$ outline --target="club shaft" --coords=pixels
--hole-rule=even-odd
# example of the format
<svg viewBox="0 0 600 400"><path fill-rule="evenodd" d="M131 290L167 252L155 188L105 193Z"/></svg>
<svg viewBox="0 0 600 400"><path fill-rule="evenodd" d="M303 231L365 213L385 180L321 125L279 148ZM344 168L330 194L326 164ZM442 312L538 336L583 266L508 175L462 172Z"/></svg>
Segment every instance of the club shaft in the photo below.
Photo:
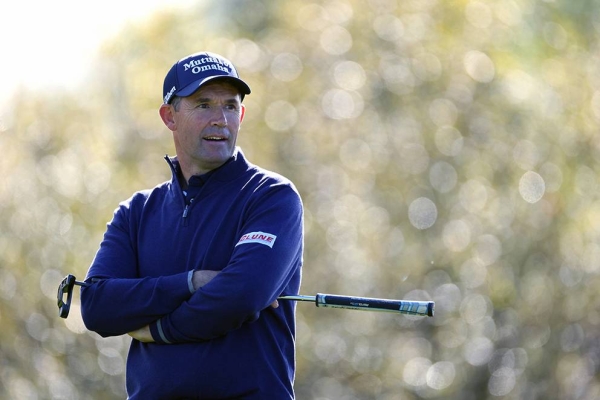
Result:
<svg viewBox="0 0 600 400"><path fill-rule="evenodd" d="M434 314L434 301L414 301L372 298L325 294L318 293L316 296L297 295L289 296L282 296L277 299L281 300L304 301L314 302L317 307L343 308L357 310L400 313L402 314L428 316L432 317Z"/></svg>

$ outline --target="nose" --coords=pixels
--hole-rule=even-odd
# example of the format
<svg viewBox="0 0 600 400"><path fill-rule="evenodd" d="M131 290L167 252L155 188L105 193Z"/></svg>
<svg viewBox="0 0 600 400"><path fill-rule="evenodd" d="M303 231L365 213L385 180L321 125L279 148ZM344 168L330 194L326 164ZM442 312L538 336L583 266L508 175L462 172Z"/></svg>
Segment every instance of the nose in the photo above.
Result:
<svg viewBox="0 0 600 400"><path fill-rule="evenodd" d="M226 114L224 108L220 107L215 107L214 109L214 113L212 121L212 125L222 127L227 126L227 119Z"/></svg>

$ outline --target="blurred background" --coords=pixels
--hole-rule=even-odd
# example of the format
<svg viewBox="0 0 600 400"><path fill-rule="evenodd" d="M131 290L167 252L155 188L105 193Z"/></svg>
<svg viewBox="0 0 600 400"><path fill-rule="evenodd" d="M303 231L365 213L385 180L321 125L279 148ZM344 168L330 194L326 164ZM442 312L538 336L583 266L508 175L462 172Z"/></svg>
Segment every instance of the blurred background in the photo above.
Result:
<svg viewBox="0 0 600 400"><path fill-rule="evenodd" d="M302 294L329 293L436 301L435 318L316 308L306 303L298 305L296 398L334 400L377 399L600 399L600 135L600 4L594 0L450 1L431 0L183 1L175 7L159 1L90 4L72 1L0 6L3 104L0 113L0 347L0 399L125 399L124 373L129 337L104 339L84 329L79 311L79 288L68 320L59 319L56 298L57 284L69 272L83 279L118 201L171 177L162 155L173 154L172 138L158 116L164 75L176 59L201 49L217 52L231 59L254 92L245 99L247 113L238 142L252 162L287 176L296 183L305 203L306 247Z"/></svg>

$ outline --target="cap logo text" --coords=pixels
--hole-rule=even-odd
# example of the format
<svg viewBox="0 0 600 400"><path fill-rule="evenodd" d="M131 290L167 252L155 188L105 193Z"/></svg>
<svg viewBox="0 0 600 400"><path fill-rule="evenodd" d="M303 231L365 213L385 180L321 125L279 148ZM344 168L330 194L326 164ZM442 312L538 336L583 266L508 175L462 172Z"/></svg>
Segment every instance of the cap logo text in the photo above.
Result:
<svg viewBox="0 0 600 400"><path fill-rule="evenodd" d="M164 103L167 104L172 96L176 90L176 88L174 85L170 90L165 96L164 99Z"/></svg>
<svg viewBox="0 0 600 400"><path fill-rule="evenodd" d="M216 70L224 72L230 75L231 71L231 65L227 64L216 58L210 57L204 57L199 59L190 61L189 63L184 63L184 71L187 71L191 69L192 74L196 74L210 70Z"/></svg>

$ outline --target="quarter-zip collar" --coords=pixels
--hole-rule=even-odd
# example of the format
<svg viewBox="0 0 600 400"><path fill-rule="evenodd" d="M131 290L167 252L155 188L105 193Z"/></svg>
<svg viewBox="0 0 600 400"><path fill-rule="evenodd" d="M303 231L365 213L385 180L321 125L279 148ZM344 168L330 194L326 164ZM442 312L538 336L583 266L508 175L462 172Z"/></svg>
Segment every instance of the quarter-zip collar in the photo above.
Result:
<svg viewBox="0 0 600 400"><path fill-rule="evenodd" d="M172 196L180 199L179 202L183 208L182 217L185 226L187 225L189 214L194 203L218 189L225 183L233 180L239 177L252 166L246 159L241 149L236 146L233 156L222 166L208 173L208 176L203 175L206 179L198 192L191 198L187 202L183 191L186 184L180 170L179 163L176 156L172 157L165 155L165 159L170 167L172 174L171 183L169 189Z"/></svg>
<svg viewBox="0 0 600 400"><path fill-rule="evenodd" d="M252 164L247 161L240 147L236 147L231 160L215 170L206 183L215 181L218 182L226 182L231 181L239 177L246 171L252 167ZM184 188L178 178L178 171L179 167L177 157L170 157L165 154L165 159L169 165L172 172L172 185L180 191Z"/></svg>

